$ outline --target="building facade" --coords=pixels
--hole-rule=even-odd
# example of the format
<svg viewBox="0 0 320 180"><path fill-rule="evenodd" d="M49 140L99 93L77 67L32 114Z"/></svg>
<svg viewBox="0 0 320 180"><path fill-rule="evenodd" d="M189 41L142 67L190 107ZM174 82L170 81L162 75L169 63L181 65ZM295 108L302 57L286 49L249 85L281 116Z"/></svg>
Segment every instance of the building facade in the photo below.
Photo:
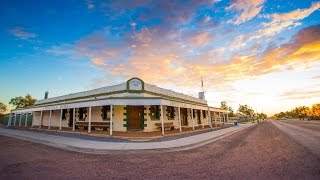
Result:
<svg viewBox="0 0 320 180"><path fill-rule="evenodd" d="M33 116L31 124L32 127L47 128L57 127L61 130L63 128L70 128L74 131L78 128L85 128L89 133L94 129L98 129L107 130L111 136L113 131L119 131L123 132L132 131L141 131L145 132L160 131L164 134L166 129L179 129L181 133L184 128L200 128L218 126L227 121L227 111L217 108L209 107L207 103L204 99L197 98L186 95L145 83L140 78L130 78L127 82L120 84L62 96L40 100L36 101L34 105L28 108L12 110L8 122L8 126L13 125L28 125L28 116Z"/></svg>

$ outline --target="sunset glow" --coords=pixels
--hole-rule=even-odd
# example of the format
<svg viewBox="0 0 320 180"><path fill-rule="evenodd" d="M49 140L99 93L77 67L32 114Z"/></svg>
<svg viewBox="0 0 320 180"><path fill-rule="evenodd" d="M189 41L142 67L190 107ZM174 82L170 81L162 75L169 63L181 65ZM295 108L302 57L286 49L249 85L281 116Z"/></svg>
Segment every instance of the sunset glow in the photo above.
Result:
<svg viewBox="0 0 320 180"><path fill-rule="evenodd" d="M132 77L138 77L150 84L194 96L201 90L201 76L203 80L206 97L210 106L220 106L220 102L225 100L236 111L239 104L248 104L256 111L270 115L302 105L308 106L320 102L320 2L313 0L278 1L274 0L233 0L229 1L215 0L181 1L151 1L147 0L109 1L83 0L85 1L4 1L0 7L1 19L0 44L1 90L0 101L7 104L11 98L30 94L37 99L42 99L45 91L49 91L49 97L57 96L125 82Z"/></svg>

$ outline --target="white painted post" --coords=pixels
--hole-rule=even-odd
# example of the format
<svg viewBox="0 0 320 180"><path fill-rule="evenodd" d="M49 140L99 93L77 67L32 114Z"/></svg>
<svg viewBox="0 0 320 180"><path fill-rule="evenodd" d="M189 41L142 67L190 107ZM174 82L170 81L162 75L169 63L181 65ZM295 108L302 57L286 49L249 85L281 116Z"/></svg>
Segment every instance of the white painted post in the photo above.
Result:
<svg viewBox="0 0 320 180"><path fill-rule="evenodd" d="M200 109L201 113L201 122L202 128L204 128L203 117L203 111L204 110Z"/></svg>
<svg viewBox="0 0 320 180"><path fill-rule="evenodd" d="M191 113L192 125L192 129L195 130L194 123L193 113L193 109L191 109Z"/></svg>
<svg viewBox="0 0 320 180"><path fill-rule="evenodd" d="M27 120L28 116L28 112L27 111L26 115L25 119L26 117L25 122L25 127L27 127L27 122L28 118Z"/></svg>
<svg viewBox="0 0 320 180"><path fill-rule="evenodd" d="M215 111L214 113L215 123L215 127L217 127L217 116Z"/></svg>
<svg viewBox="0 0 320 180"><path fill-rule="evenodd" d="M162 129L161 127L162 133L162 135L165 135L164 126L163 112L163 105L159 106L161 107L161 125Z"/></svg>
<svg viewBox="0 0 320 180"><path fill-rule="evenodd" d="M11 126L12 113L10 111L9 119L7 125L7 127Z"/></svg>
<svg viewBox="0 0 320 180"><path fill-rule="evenodd" d="M180 107L178 107L178 113L179 127L179 131L182 132L182 128L181 115Z"/></svg>
<svg viewBox="0 0 320 180"><path fill-rule="evenodd" d="M21 125L21 123L22 113L20 113L19 124L19 128Z"/></svg>
<svg viewBox="0 0 320 180"><path fill-rule="evenodd" d="M219 115L220 127L222 126L221 116L221 112L219 112Z"/></svg>
<svg viewBox="0 0 320 180"><path fill-rule="evenodd" d="M41 128L42 124L43 112L42 110L40 116L39 128Z"/></svg>
<svg viewBox="0 0 320 180"><path fill-rule="evenodd" d="M14 126L16 125L16 114L17 116L16 112L15 115Z"/></svg>
<svg viewBox="0 0 320 180"><path fill-rule="evenodd" d="M32 112L32 120L31 127L35 126L34 125L34 112Z"/></svg>
<svg viewBox="0 0 320 180"><path fill-rule="evenodd" d="M227 124L228 122L228 110L227 113L226 118Z"/></svg>
<svg viewBox="0 0 320 180"><path fill-rule="evenodd" d="M212 124L212 120L211 113L209 107L208 108L208 119L210 128L213 129Z"/></svg>
<svg viewBox="0 0 320 180"><path fill-rule="evenodd" d="M62 121L63 109L61 109L60 116L59 130L61 131L62 129Z"/></svg>
<svg viewBox="0 0 320 180"><path fill-rule="evenodd" d="M75 108L73 108L73 127L72 131L75 131L75 125L76 121L75 116L76 118L75 113Z"/></svg>
<svg viewBox="0 0 320 180"><path fill-rule="evenodd" d="M91 133L91 109L93 108L89 107L89 116L88 129L88 133Z"/></svg>
<svg viewBox="0 0 320 180"><path fill-rule="evenodd" d="M52 128L51 127L51 122L52 114L52 110L50 110L49 115L48 129Z"/></svg>
<svg viewBox="0 0 320 180"><path fill-rule="evenodd" d="M110 136L112 136L113 126L113 105L110 105Z"/></svg>

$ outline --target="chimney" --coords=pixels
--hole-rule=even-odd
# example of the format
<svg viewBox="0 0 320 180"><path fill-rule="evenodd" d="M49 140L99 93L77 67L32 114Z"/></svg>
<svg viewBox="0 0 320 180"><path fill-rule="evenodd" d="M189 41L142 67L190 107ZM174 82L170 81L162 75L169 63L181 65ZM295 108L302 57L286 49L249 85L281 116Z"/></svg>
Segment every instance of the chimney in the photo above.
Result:
<svg viewBox="0 0 320 180"><path fill-rule="evenodd" d="M45 93L44 99L48 99L48 96L49 92L47 90Z"/></svg>
<svg viewBox="0 0 320 180"><path fill-rule="evenodd" d="M199 99L205 100L205 96L204 92L199 92L198 95Z"/></svg>

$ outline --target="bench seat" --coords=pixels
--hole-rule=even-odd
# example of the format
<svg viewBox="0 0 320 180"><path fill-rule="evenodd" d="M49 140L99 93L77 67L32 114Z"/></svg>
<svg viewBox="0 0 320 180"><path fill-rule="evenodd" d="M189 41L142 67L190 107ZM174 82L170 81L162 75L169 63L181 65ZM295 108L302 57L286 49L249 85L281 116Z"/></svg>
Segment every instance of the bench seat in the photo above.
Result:
<svg viewBox="0 0 320 180"><path fill-rule="evenodd" d="M99 122L91 122L91 129L94 130L96 129L94 128L103 128L104 132L105 131L110 127L110 121L101 121ZM89 122L87 121L78 121L77 120L76 125L77 128L82 127L86 130L87 128L88 130Z"/></svg>
<svg viewBox="0 0 320 180"><path fill-rule="evenodd" d="M164 122L164 129L167 129L165 128L172 130L174 130L174 127L173 122ZM159 123L155 123L155 124L159 129L160 127L161 132L162 130L162 123L161 122Z"/></svg>

